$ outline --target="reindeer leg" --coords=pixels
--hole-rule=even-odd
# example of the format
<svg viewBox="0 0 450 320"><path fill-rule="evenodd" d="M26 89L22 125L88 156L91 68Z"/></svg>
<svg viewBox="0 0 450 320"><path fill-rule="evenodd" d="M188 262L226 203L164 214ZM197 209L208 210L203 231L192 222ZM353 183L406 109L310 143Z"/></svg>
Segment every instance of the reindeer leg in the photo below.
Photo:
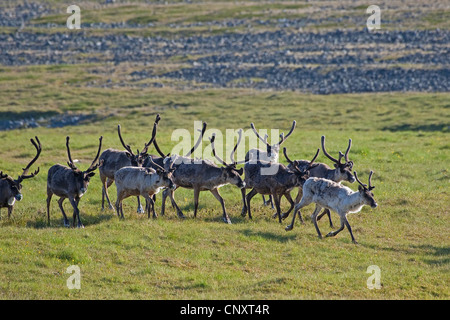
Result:
<svg viewBox="0 0 450 320"><path fill-rule="evenodd" d="M317 216L320 211L323 208L316 204L315 210L314 211L311 217L313 221L315 227L318 234L319 239L322 239L322 236L317 224Z"/></svg>
<svg viewBox="0 0 450 320"><path fill-rule="evenodd" d="M294 207L294 201L293 201L291 196L289 192L288 192L284 194L284 195L289 202L290 203L290 207L287 212L283 213L281 217L283 220L287 218Z"/></svg>
<svg viewBox="0 0 450 320"><path fill-rule="evenodd" d="M174 197L174 192L176 189L175 190L169 189L167 189L168 191L172 206L176 209L178 217L184 219L185 217L182 212L181 210L176 203Z"/></svg>
<svg viewBox="0 0 450 320"><path fill-rule="evenodd" d="M114 211L114 208L109 197L108 190L108 189L112 184L114 181L113 179L107 178L103 184L102 191L105 191L104 192L104 194L108 203L109 209ZM104 209L103 198L103 192L102 193L102 210Z"/></svg>
<svg viewBox="0 0 450 320"><path fill-rule="evenodd" d="M227 213L226 212L224 201L223 199L219 193L218 189L213 189L209 191L216 197L216 198L221 204L223 211L223 216L222 218L225 223L231 224L231 221Z"/></svg>
<svg viewBox="0 0 450 320"><path fill-rule="evenodd" d="M333 228L334 228L331 217L330 211L329 209L325 209L320 215L319 214L317 218L318 222L324 215L324 214L328 214L327 215L329 219L330 227Z"/></svg>
<svg viewBox="0 0 450 320"><path fill-rule="evenodd" d="M14 207L12 206L8 206L8 218L10 218L12 214Z"/></svg>
<svg viewBox="0 0 450 320"><path fill-rule="evenodd" d="M341 224L339 229L338 230L329 232L326 236L327 237L333 237L335 236L344 229L345 224L344 219L341 218Z"/></svg>
<svg viewBox="0 0 450 320"><path fill-rule="evenodd" d="M58 202L59 207L63 215L64 221L64 226L66 227L70 227L70 223L65 212L63 207L63 203L66 198L63 197L59 199Z"/></svg>
<svg viewBox="0 0 450 320"><path fill-rule="evenodd" d="M73 209L74 207L73 222L73 227L75 227L75 221L78 220L77 228L84 228L80 218L79 211L78 207L79 199L71 198L69 198L70 204L71 202Z"/></svg>
<svg viewBox="0 0 450 320"><path fill-rule="evenodd" d="M141 214L144 213L145 213L145 212L141 204L140 198L141 197L137 196L138 207L137 208L137 213Z"/></svg>
<svg viewBox="0 0 450 320"><path fill-rule="evenodd" d="M194 218L196 218L197 214L198 207L199 203L199 198L200 188L196 187L194 187Z"/></svg>
<svg viewBox="0 0 450 320"><path fill-rule="evenodd" d="M150 219L150 208L151 210L152 208L153 218L157 218L156 211L155 213L154 206L154 202L150 195L146 194L145 197L147 203L146 208L148 216L148 219Z"/></svg>
<svg viewBox="0 0 450 320"><path fill-rule="evenodd" d="M252 219L251 212L250 202L253 197L257 194L257 191L254 189L252 189L247 195L246 197L248 210L249 219Z"/></svg>
<svg viewBox="0 0 450 320"><path fill-rule="evenodd" d="M50 225L50 208L51 200L53 195L48 189L47 194L47 217L48 219L47 223L49 227Z"/></svg>
<svg viewBox="0 0 450 320"><path fill-rule="evenodd" d="M288 231L292 230L294 226L295 220L295 218L298 212L300 218L301 218L300 209L310 204L311 203L311 199L303 198L302 196L302 200L296 206L295 204L293 218L291 224L286 227L285 230Z"/></svg>
<svg viewBox="0 0 450 320"><path fill-rule="evenodd" d="M281 210L280 205L281 195L276 194L272 196L274 197L273 198L275 203L276 211L276 215L278 218L280 224L282 222L281 217Z"/></svg>
<svg viewBox="0 0 450 320"><path fill-rule="evenodd" d="M345 214L340 214L341 218L342 219L343 219L346 226L351 236L353 244L357 244L357 242L353 235L351 227L347 219Z"/></svg>
<svg viewBox="0 0 450 320"><path fill-rule="evenodd" d="M246 196L246 190L247 189L243 188L242 187L241 192L243 203L243 208L242 206L241 216L244 217L245 217L247 213Z"/></svg>

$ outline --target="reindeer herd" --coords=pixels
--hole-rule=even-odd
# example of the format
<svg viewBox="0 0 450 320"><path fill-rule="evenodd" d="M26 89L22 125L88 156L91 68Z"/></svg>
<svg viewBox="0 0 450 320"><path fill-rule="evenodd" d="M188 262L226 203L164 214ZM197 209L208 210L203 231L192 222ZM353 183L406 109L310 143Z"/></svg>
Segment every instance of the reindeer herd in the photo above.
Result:
<svg viewBox="0 0 450 320"><path fill-rule="evenodd" d="M73 227L83 228L78 206L81 198L87 191L91 179L98 168L102 187L102 210L105 210L105 197L110 210L115 210L120 219L124 219L124 214L122 204L124 199L132 196L137 198L137 212L156 218L155 206L156 196L162 189L161 216L165 211L165 204L168 196L179 218L186 218L173 197L178 188L192 189L194 193L194 217L197 216L200 191L210 191L222 206L222 220L227 223L231 223L224 201L218 189L227 184L235 185L241 192L243 205L241 215L252 219L250 201L257 193L261 194L265 205L271 204L276 212L273 217L278 219L280 223L294 211L291 223L284 229L288 231L293 229L296 216L304 223L300 210L311 203L316 205L311 217L319 238L323 238L316 222L327 213L331 229L334 229L329 210L336 212L340 218L340 227L325 236L334 236L347 227L353 242L357 243L347 219L347 214L359 212L365 204L374 208L378 206L373 196L371 180L374 171L369 174L368 185L362 183L353 169L354 162L349 160L349 154L352 144L351 138L345 153L340 152L337 160L326 151L325 136L321 136L321 148L325 156L335 164L333 168L324 163L315 163L321 149L318 148L312 160L291 160L284 146L283 153L289 165L284 165L278 162L281 146L292 133L297 125L295 120L286 136L282 133L279 141L272 145L267 142L268 135L261 137L252 122L251 127L255 135L266 146L266 150L254 149L249 150L243 161L237 161L235 157L236 151L242 139L242 128L238 133L238 138L227 162L218 155L215 148L215 133L209 138L213 155L221 166L208 159L195 159L191 156L201 143L208 124L204 123L198 139L190 151L185 156L162 152L156 140L158 125L161 118L157 115L153 125L152 135L141 151L134 153L131 147L123 140L120 124L118 128L118 137L125 150L107 149L101 153L103 137L99 137L99 144L97 154L87 170L81 171L72 159L70 147L70 137L65 138L68 160L67 165L56 164L49 169L47 179L47 221L50 225L50 206L53 195L59 197L58 204L63 216L64 226L69 227L70 223L64 210L63 203L67 198L73 208ZM36 155L23 170L22 174L15 179L0 171L0 208L8 208L8 218L12 214L15 203L22 200L22 181L35 177L39 172L39 168L29 175L30 168L38 159L42 151L41 141L36 137L30 140L36 150ZM111 201L107 190L115 182L117 193L115 206ZM342 181L359 183L358 192L341 184ZM289 209L282 214L281 200L284 195L290 205ZM153 145L160 156L148 154L150 145ZM293 189L299 189L294 201L291 196ZM141 204L140 197L145 198L145 210ZM269 201L265 200L264 195L269 196ZM238 165L244 166L238 169Z"/></svg>

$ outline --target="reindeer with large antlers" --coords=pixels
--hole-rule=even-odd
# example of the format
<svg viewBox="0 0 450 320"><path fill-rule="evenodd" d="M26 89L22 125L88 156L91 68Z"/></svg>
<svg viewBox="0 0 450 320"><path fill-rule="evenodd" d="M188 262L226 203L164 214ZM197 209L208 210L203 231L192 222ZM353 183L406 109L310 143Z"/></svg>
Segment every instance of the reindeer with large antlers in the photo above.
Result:
<svg viewBox="0 0 450 320"><path fill-rule="evenodd" d="M78 220L77 228L82 228L84 227L81 221L79 211L78 205L81 198L86 192L91 178L95 175L95 171L102 163L97 161L99 158L101 150L103 137L100 137L99 142L99 146L97 154L94 160L87 170L83 171L77 168L72 159L69 145L70 137L66 137L66 145L68 157L68 166L57 164L51 167L48 172L47 185L47 213L48 223L50 226L50 205L53 194L61 198L58 201L59 206L64 218L64 226L69 228L70 224L63 208L63 203L66 198L69 200L74 210L73 217L73 227L75 227L75 221Z"/></svg>
<svg viewBox="0 0 450 320"><path fill-rule="evenodd" d="M13 211L15 202L17 201L21 201L23 197L22 192L22 182L27 179L35 177L39 172L39 168L31 174L28 174L30 167L36 162L40 155L42 150L42 147L38 137L35 137L36 141L33 139L30 140L33 145L37 151L36 155L23 170L22 174L15 179L0 171L0 208L8 208L8 217L10 217Z"/></svg>
<svg viewBox="0 0 450 320"><path fill-rule="evenodd" d="M242 196L244 204L241 215L245 216L248 210L249 219L251 219L250 201L257 193L269 195L272 195L274 199L276 210L276 214L281 224L281 211L280 204L282 196L285 196L291 204L292 207L294 204L290 196L290 191L296 187L300 187L309 177L309 171L319 164L313 164L321 149L318 149L314 157L309 163L308 167L304 168L303 170L298 168L295 163L289 159L286 152L286 148L282 149L286 158L292 167L288 169L285 165L278 163L273 163L260 160L255 163L254 161L246 162L244 167L245 173L245 180L246 188L253 188L246 196L245 194L245 190L242 191ZM276 166L273 174L261 174L262 170L271 166Z"/></svg>
<svg viewBox="0 0 450 320"><path fill-rule="evenodd" d="M255 127L254 123L251 123L251 127L256 136L266 145L266 151L258 149L250 149L246 155L245 160L250 162L250 160L255 161L259 160L266 161L273 163L278 162L279 157L280 147L293 132L296 126L296 121L294 120L292 124L291 129L285 137L284 133L280 134L280 140L271 146L267 141L268 136L267 133L264 137L261 137ZM264 205L271 205L273 209L274 207L271 194L269 196L269 200L266 202L264 195L262 195Z"/></svg>
<svg viewBox="0 0 450 320"><path fill-rule="evenodd" d="M121 126L118 124L118 135L121 143L126 151L122 151L110 148L105 150L100 157L100 161L104 163L99 169L100 177L102 185L102 211L104 208L105 196L109 205L109 209L114 210L114 208L109 198L108 189L114 181L114 174L120 169L127 166L139 167L143 167L145 162L149 156L147 152L155 137L157 124L160 120L159 113L156 117L153 128L152 137L150 141L144 145L142 151L137 150L136 155L132 150L130 146L124 142L121 131ZM142 213L144 212L138 195L137 199L138 201L138 207L137 212Z"/></svg>
<svg viewBox="0 0 450 320"><path fill-rule="evenodd" d="M352 142L350 138L345 154L339 153L339 160L334 158L326 151L325 144L325 136L321 136L321 144L322 150L326 157L327 157L334 162L334 169L332 169L326 164L320 163L310 170L310 177L324 178L339 183L342 181L347 181L351 183L355 182L355 178L352 173L353 161L350 161L348 157ZM306 169L309 165L309 161L305 160L294 160L295 164L301 169ZM334 228L329 209L325 209L324 212L317 216L319 221L322 218L324 214L327 214L331 228ZM300 202L302 195L302 189L300 186L295 200L295 204ZM282 219L286 219L294 206L291 205L290 209L282 215ZM299 217L302 223L304 222L301 215L299 212ZM341 162L342 158L344 158L345 162ZM290 163L288 167L293 166Z"/></svg>
<svg viewBox="0 0 450 320"><path fill-rule="evenodd" d="M234 160L234 154L241 140L242 132L240 129L238 141L233 150L230 156L232 162L228 164L216 154L214 146L215 134L210 139L212 148L215 158L225 166L220 168L213 162L209 160L196 160L186 157L178 157L175 161L172 156L165 159L165 166L173 165L175 169L173 173L173 179L176 186L194 190L194 217L197 216L199 195L201 191L210 191L221 204L223 213L222 220L226 223L232 223L226 211L225 204L223 199L219 192L220 187L227 184L232 184L242 189L245 185L240 176L243 174L243 169L236 169L238 162ZM162 210L162 215L164 211L165 201L168 194L172 195L171 200L174 205L173 194L174 190L169 190L163 191ZM178 215L182 217L181 209ZM175 202L175 208L179 209Z"/></svg>
<svg viewBox="0 0 450 320"><path fill-rule="evenodd" d="M353 243L357 243L353 235L352 230L347 219L347 214L352 213L356 213L360 211L364 205L369 205L373 208L378 207L371 190L375 188L371 183L373 172L372 170L369 175L369 187L358 179L356 171L354 173L355 177L359 184L358 191L355 192L349 188L333 181L321 178L310 178L303 184L303 195L301 201L295 206L293 218L291 224L284 229L287 231L292 230L294 226L296 212L302 208L312 203L317 204L311 217L314 223L319 238L323 238L317 224L317 217L320 211L324 208L334 211L340 216L341 225L338 230L330 232L325 236L331 237L336 235L344 229L345 225L349 231Z"/></svg>

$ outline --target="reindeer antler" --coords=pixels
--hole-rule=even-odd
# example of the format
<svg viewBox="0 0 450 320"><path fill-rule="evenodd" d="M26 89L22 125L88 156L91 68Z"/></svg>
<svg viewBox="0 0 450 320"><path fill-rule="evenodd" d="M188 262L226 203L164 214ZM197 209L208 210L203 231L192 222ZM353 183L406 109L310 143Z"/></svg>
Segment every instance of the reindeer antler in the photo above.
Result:
<svg viewBox="0 0 450 320"><path fill-rule="evenodd" d="M102 144L103 137L102 135L99 139L99 146L97 154L94 160L90 166L86 171L86 173L88 173L96 170L100 165L97 161L100 155Z"/></svg>
<svg viewBox="0 0 450 320"><path fill-rule="evenodd" d="M213 133L211 138L209 138L210 142L211 142L211 146L214 157L221 163L226 166L228 166L228 164L216 154L214 143L216 135L214 134L216 133Z"/></svg>
<svg viewBox="0 0 450 320"><path fill-rule="evenodd" d="M290 130L286 136L285 137L283 132L280 136L281 140L277 143L280 145L291 135L294 130L296 126L296 122L294 119L292 126Z"/></svg>
<svg viewBox="0 0 450 320"><path fill-rule="evenodd" d="M67 136L66 139L66 145L68 156L69 161L67 163L70 168L74 171L80 170L74 165L71 155L70 148L70 136Z"/></svg>
<svg viewBox="0 0 450 320"><path fill-rule="evenodd" d="M160 120L161 119L159 114L157 114L156 117L153 127L152 134L152 136L149 142L145 144L144 149L139 153L138 151L138 154L144 155L147 153L148 149L148 148L154 141L156 137L157 127L158 124Z"/></svg>
<svg viewBox="0 0 450 320"><path fill-rule="evenodd" d="M192 154L193 154L196 149L197 149L201 142L203 137L206 130L207 124L206 122L203 122L202 129L200 132L200 135L196 143L192 148L185 156L188 157Z"/></svg>
<svg viewBox="0 0 450 320"><path fill-rule="evenodd" d="M363 184L359 179L357 175L357 173L355 170L354 173L355 177L358 183L362 186L363 186L364 189L371 190L375 188L375 187L371 185L371 179L374 172L371 170L370 172L368 182L369 180L369 186L366 185L368 184Z"/></svg>
<svg viewBox="0 0 450 320"><path fill-rule="evenodd" d="M36 155L23 170L23 172L18 178L19 183L25 179L27 179L31 178L35 176L39 173L40 169L39 167L33 174L27 175L28 172L30 167L36 162L40 155L42 151L42 147L40 142L37 136L35 136L36 142L34 139L30 139L31 143L33 144L37 151Z"/></svg>

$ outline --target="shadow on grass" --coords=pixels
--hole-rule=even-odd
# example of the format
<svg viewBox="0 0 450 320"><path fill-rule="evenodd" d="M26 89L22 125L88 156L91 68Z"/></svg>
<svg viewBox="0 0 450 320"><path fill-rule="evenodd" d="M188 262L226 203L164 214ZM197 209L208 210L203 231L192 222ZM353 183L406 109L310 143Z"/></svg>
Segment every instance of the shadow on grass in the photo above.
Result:
<svg viewBox="0 0 450 320"><path fill-rule="evenodd" d="M36 229L53 228L65 228L62 215L59 211L59 216L55 215L51 216L50 227L47 223L47 216L46 218L33 221L28 221L26 224L27 227ZM83 224L86 227L93 225L96 225L109 220L117 216L111 213L102 213L98 215L94 215L84 216L80 212L80 217ZM73 217L72 213L66 212L66 214L69 220L71 227L73 223Z"/></svg>
<svg viewBox="0 0 450 320"><path fill-rule="evenodd" d="M420 245L404 245L396 246L382 247L375 245L363 244L363 246L370 248L374 250L382 250L387 252L400 253L411 256L411 258L417 257L421 260L430 265L438 266L439 265L446 265L450 264L450 246L436 246L428 244Z"/></svg>
<svg viewBox="0 0 450 320"><path fill-rule="evenodd" d="M244 231L243 229L243 234L248 237L259 237L269 241L275 241L281 243L285 243L289 241L291 241L295 239L297 235L294 233L276 233L265 231L256 231L249 229L245 229Z"/></svg>

